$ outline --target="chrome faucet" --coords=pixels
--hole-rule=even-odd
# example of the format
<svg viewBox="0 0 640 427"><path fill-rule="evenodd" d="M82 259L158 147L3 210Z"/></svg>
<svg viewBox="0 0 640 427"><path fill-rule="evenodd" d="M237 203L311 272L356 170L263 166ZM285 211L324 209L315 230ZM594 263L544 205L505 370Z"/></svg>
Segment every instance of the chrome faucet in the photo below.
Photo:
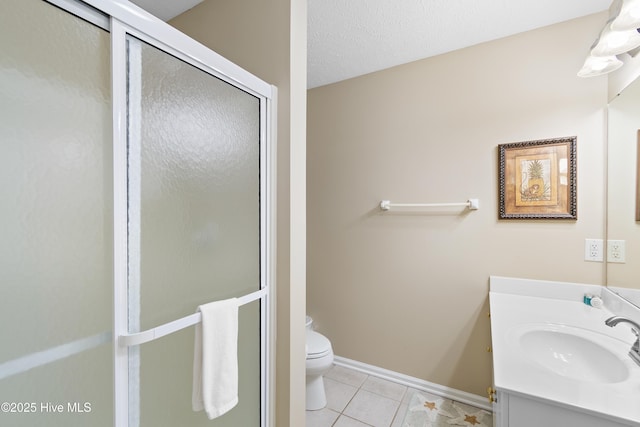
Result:
<svg viewBox="0 0 640 427"><path fill-rule="evenodd" d="M619 323L627 323L631 325L631 331L635 334L636 338L635 342L632 346L629 352L629 356L640 366L640 325L633 321L623 317L619 316L613 316L606 320L605 324L610 327L614 327Z"/></svg>

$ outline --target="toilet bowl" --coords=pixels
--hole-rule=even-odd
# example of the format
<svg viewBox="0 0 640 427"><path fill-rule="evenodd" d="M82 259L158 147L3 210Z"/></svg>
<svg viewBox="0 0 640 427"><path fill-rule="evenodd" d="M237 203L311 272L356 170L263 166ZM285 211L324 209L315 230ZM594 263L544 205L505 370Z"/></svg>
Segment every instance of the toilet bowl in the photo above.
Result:
<svg viewBox="0 0 640 427"><path fill-rule="evenodd" d="M323 408L327 405L323 376L333 364L334 356L330 342L326 337L312 329L312 319L307 316L306 339L306 410L318 410Z"/></svg>

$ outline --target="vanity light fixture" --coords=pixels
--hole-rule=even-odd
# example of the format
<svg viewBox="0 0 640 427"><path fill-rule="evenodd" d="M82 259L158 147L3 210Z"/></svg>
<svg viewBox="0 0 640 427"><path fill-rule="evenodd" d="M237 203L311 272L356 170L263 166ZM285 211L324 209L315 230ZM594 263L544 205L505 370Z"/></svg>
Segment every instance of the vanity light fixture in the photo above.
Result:
<svg viewBox="0 0 640 427"><path fill-rule="evenodd" d="M616 57L640 47L640 0L614 0L609 10L609 18L596 40L591 47L590 53L578 74L579 77L590 77L602 75L616 70L622 66L623 62Z"/></svg>
<svg viewBox="0 0 640 427"><path fill-rule="evenodd" d="M635 29L620 31L613 30L609 22L602 31L599 38L591 50L591 55L598 57L617 55L625 53L639 46L640 46L640 33Z"/></svg>
<svg viewBox="0 0 640 427"><path fill-rule="evenodd" d="M577 75L580 77L592 77L602 75L616 70L622 66L623 62L619 60L616 56L609 56L603 57L589 56L585 61L583 66Z"/></svg>
<svg viewBox="0 0 640 427"><path fill-rule="evenodd" d="M624 0L621 6L619 14L611 23L611 28L616 31L622 31L640 28L640 0Z"/></svg>

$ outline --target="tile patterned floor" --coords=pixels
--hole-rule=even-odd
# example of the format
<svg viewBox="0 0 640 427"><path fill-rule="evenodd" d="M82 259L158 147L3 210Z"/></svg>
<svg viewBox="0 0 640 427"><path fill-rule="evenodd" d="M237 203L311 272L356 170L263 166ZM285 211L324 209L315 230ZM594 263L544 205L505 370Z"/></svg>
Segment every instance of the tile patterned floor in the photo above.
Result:
<svg viewBox="0 0 640 427"><path fill-rule="evenodd" d="M436 396L354 370L340 366L335 365L324 375L324 380L327 397L327 407L317 411L306 411L306 427L412 427L411 417L407 417L409 424L403 424L410 404L415 404L417 393L426 398L444 400L440 397ZM460 404L444 399L450 408ZM474 425L471 423L456 423L455 425ZM451 425L447 417L444 425ZM442 425L438 423L425 425ZM474 409L472 407L461 405L467 408ZM491 421L486 418L485 423Z"/></svg>

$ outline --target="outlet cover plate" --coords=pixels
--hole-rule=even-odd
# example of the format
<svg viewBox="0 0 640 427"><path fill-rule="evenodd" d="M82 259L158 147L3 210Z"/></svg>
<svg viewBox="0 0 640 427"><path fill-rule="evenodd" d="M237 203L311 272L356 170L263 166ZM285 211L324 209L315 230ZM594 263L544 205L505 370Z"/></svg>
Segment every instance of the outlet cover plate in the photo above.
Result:
<svg viewBox="0 0 640 427"><path fill-rule="evenodd" d="M607 240L607 261L611 263L625 263L625 240Z"/></svg>
<svg viewBox="0 0 640 427"><path fill-rule="evenodd" d="M585 239L585 261L602 262L603 260L603 239Z"/></svg>

